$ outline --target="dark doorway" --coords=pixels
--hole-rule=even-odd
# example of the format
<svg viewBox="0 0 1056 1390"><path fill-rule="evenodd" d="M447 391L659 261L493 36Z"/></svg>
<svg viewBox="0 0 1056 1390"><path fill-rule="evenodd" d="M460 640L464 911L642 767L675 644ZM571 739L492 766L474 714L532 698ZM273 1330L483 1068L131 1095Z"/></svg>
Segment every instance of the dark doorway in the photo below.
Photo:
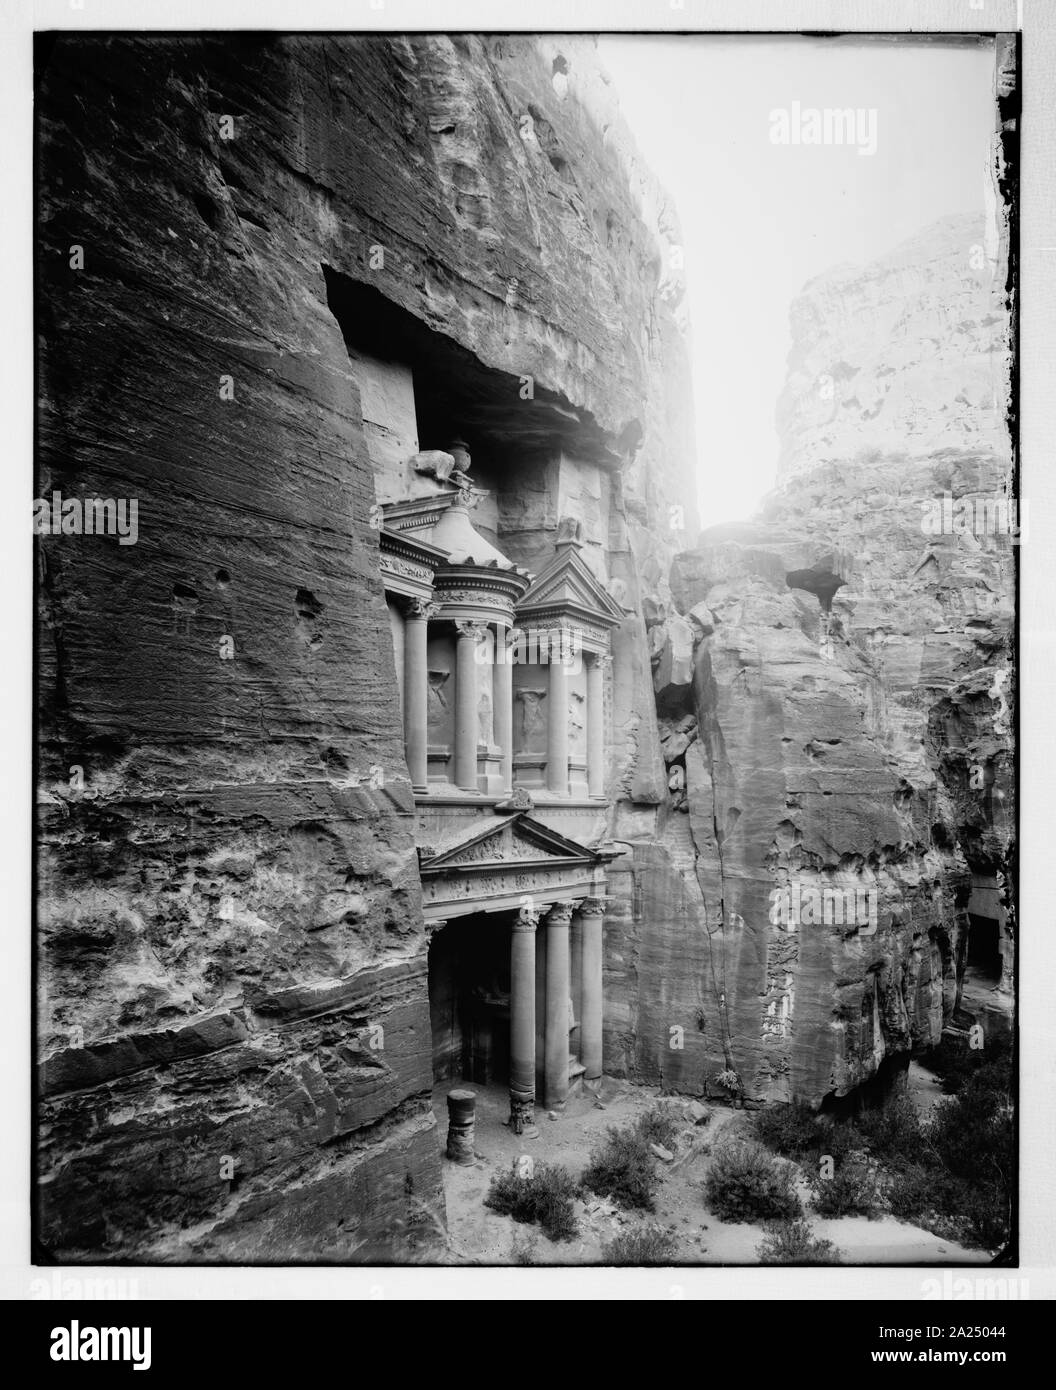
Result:
<svg viewBox="0 0 1056 1390"><path fill-rule="evenodd" d="M434 1083L461 1081L483 1085L509 1083L510 961L510 923L507 916L479 914L450 922L433 935L429 948L428 965Z"/></svg>
<svg viewBox="0 0 1056 1390"><path fill-rule="evenodd" d="M969 931L966 963L975 979L999 984L1002 976L1002 961L999 923L993 918L969 913Z"/></svg>

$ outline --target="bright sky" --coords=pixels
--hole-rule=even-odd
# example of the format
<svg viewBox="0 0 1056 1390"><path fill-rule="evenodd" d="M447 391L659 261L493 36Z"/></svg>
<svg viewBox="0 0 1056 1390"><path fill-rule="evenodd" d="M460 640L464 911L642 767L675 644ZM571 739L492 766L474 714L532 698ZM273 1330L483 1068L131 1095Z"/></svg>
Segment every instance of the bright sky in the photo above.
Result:
<svg viewBox="0 0 1056 1390"><path fill-rule="evenodd" d="M624 117L647 161L675 201L681 223L692 330L702 525L748 517L774 482L778 448L774 417L789 348L789 306L808 279L841 263L870 261L946 214L983 211L993 119L993 61L989 47L948 47L932 44L762 37L609 35L598 40L601 60L614 79ZM798 108L875 110L876 153L859 155L854 145L771 143L771 111Z"/></svg>

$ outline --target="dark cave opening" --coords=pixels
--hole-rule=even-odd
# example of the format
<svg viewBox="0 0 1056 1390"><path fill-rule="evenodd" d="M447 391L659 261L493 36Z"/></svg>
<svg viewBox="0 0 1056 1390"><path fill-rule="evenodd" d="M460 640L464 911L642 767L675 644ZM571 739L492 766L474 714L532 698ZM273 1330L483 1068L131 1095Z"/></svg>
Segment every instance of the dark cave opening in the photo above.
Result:
<svg viewBox="0 0 1056 1390"><path fill-rule="evenodd" d="M458 341L434 329L377 290L323 264L327 302L338 323L350 354L366 353L388 361L406 363L412 368L420 448L445 450L454 436L462 437L472 453L503 461L510 472L533 456L544 460L561 450L611 469L619 467L626 442L633 446L633 432L616 440L599 426L588 411L578 410L565 398L529 378L488 366Z"/></svg>
<svg viewBox="0 0 1056 1390"><path fill-rule="evenodd" d="M999 984L1002 976L1002 959L999 923L995 919L972 913L968 913L969 929L966 965L977 979Z"/></svg>
<svg viewBox="0 0 1056 1390"><path fill-rule="evenodd" d="M862 1082L849 1093L841 1097L832 1091L823 1098L819 1112L838 1120L851 1120L864 1112L882 1109L892 1098L903 1090L907 1081L911 1055L907 1051L886 1056L882 1059L874 1075Z"/></svg>
<svg viewBox="0 0 1056 1390"><path fill-rule="evenodd" d="M842 551L834 549L817 557L811 565L786 572L786 583L789 588L801 590L815 595L823 612L830 613L834 594L847 583L852 568L852 559Z"/></svg>
<svg viewBox="0 0 1056 1390"><path fill-rule="evenodd" d="M830 612L833 596L846 581L833 572L829 563L823 561L809 568L791 571L786 574L786 583L789 588L797 589L812 593L816 596L823 611Z"/></svg>

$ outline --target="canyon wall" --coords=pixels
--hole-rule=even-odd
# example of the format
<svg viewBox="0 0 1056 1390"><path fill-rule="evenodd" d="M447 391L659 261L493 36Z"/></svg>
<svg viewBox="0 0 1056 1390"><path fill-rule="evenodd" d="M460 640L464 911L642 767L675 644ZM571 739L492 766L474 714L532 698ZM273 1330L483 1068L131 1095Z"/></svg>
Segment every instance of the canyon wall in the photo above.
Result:
<svg viewBox="0 0 1056 1390"><path fill-rule="evenodd" d="M38 40L39 496L135 498L139 537L43 535L38 547L38 1256L57 1260L410 1260L443 1229L443 1204L432 1086L424 924L392 646L379 570L372 457L385 429L360 394L342 327L414 323L485 406L515 450L545 444L553 487L493 524L531 555L568 515L585 517L625 611L608 778L612 796L654 820L667 794L641 606L643 582L664 601L671 553L694 536L670 532L668 502L691 496L694 461L681 281L670 269L675 218L635 152L589 40L473 36L116 38L48 35ZM405 450L447 440L395 440Z"/></svg>
<svg viewBox="0 0 1056 1390"><path fill-rule="evenodd" d="M843 1096L967 1016L1007 1019L1012 953L1011 636L1014 555L1007 538L923 529L923 504L940 497L995 497L1008 482L1006 231L951 219L879 263L812 281L794 308L781 486L754 522L696 535L688 344L674 213L637 155L589 39L504 36L114 38L43 36L38 53L38 494L136 499L138 538L42 535L38 553L38 1255L60 1260L373 1261L434 1257L444 1223L414 805L403 750L395 660L378 559L377 504L416 450L448 447L449 406L479 427L480 532L526 569L539 568L568 524L579 523L585 559L619 602L601 837L613 849L605 927L605 1071L695 1094L722 1091L715 1075L732 1071L751 1100ZM862 920L782 921L775 893L829 888L876 909ZM991 921L1000 939L1001 978L969 990L968 940ZM414 349L414 376L389 360L394 345Z"/></svg>
<svg viewBox="0 0 1056 1390"><path fill-rule="evenodd" d="M645 891L641 928L628 922L619 967L634 983L623 1042L628 1070L683 1088L712 1088L719 1070L734 1071L749 1099L836 1099L877 1076L890 1076L950 1025L1007 1029L1011 1012L1014 842L1012 747L1015 513L1002 511L1011 490L1008 224L952 216L870 266L842 268L811 282L791 310L793 345L778 417L783 445L778 487L754 522L711 528L672 567L673 612L659 612L651 629L657 697L671 790Z"/></svg>

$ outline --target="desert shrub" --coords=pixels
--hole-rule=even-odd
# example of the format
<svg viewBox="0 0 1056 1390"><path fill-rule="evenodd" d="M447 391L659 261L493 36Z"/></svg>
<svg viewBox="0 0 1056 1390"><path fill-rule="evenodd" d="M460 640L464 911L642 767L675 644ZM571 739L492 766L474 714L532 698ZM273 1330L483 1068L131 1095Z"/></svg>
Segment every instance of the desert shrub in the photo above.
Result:
<svg viewBox="0 0 1056 1390"><path fill-rule="evenodd" d="M973 1079L979 1078L987 1088L1007 1091L1011 1089L1012 1066L1011 1041L1006 1038L996 1038L981 1049L972 1049L966 1036L945 1034L938 1045L927 1053L922 1060L926 1066L942 1078L944 1089L949 1093L957 1093Z"/></svg>
<svg viewBox="0 0 1056 1390"><path fill-rule="evenodd" d="M994 1250L1008 1240L1011 1198L1015 1180L1013 1120L1006 1093L990 1088L989 1079L979 1074L967 1082L953 1097L939 1105L924 1132L926 1147L936 1166L949 1177L941 1210L959 1221L966 1241Z"/></svg>
<svg viewBox="0 0 1056 1390"><path fill-rule="evenodd" d="M819 1134L817 1149L818 1155L828 1155L838 1163L845 1160L851 1155L864 1149L866 1145L864 1137L853 1122L828 1119L818 1124Z"/></svg>
<svg viewBox="0 0 1056 1390"><path fill-rule="evenodd" d="M840 1263L839 1251L833 1242L814 1236L808 1222L801 1219L771 1222L765 1227L766 1235L757 1250L757 1256L761 1264L832 1265Z"/></svg>
<svg viewBox="0 0 1056 1390"><path fill-rule="evenodd" d="M924 1133L925 1143L946 1170L978 1187L997 1183L1010 1190L1013 1176L1014 1140L1012 1118L1005 1095L973 1080L968 1082L955 1096L938 1105Z"/></svg>
<svg viewBox="0 0 1056 1390"><path fill-rule="evenodd" d="M727 1144L715 1152L705 1181L704 1192L707 1204L721 1219L731 1222L748 1222L795 1217L801 1214L801 1202L793 1187L791 1170L756 1144L742 1142Z"/></svg>
<svg viewBox="0 0 1056 1390"><path fill-rule="evenodd" d="M673 1147L683 1123L674 1111L673 1107L658 1102L649 1107L639 1118L635 1125L635 1130L648 1144L655 1143L669 1149Z"/></svg>
<svg viewBox="0 0 1056 1390"><path fill-rule="evenodd" d="M861 1146L889 1166L904 1167L919 1159L922 1139L920 1122L911 1098L907 1095L900 1095L878 1109L862 1113L857 1120L856 1129L861 1138Z"/></svg>
<svg viewBox="0 0 1056 1390"><path fill-rule="evenodd" d="M655 1193L659 1180L656 1169L656 1161L645 1138L635 1127L618 1128L611 1125L607 1130L605 1139L592 1150L582 1177L583 1186L600 1196L609 1197L625 1208L655 1211Z"/></svg>
<svg viewBox="0 0 1056 1390"><path fill-rule="evenodd" d="M736 1098L743 1093L743 1085L738 1073L729 1067L713 1074L712 1082L723 1089L730 1095Z"/></svg>
<svg viewBox="0 0 1056 1390"><path fill-rule="evenodd" d="M672 1264L677 1248L677 1241L672 1233L659 1226L647 1225L633 1231L622 1233L602 1247L602 1255L606 1264L638 1266Z"/></svg>
<svg viewBox="0 0 1056 1390"><path fill-rule="evenodd" d="M945 1232L951 1225L964 1242L992 1250L1001 1247L1008 1239L1010 1224L1010 1197L1014 1177L1012 1120L1004 1093L989 1088L989 1079L978 1072L962 1085L955 1095L938 1106L930 1122L921 1128L921 1143L916 1162L907 1164L891 1178L887 1188L887 1202L894 1215L935 1227Z"/></svg>
<svg viewBox="0 0 1056 1390"><path fill-rule="evenodd" d="M848 1215L874 1216L879 1200L878 1184L874 1175L862 1164L844 1162L837 1165L831 1178L818 1173L812 1175L810 1181L813 1192L813 1207L822 1215L833 1217Z"/></svg>
<svg viewBox="0 0 1056 1390"><path fill-rule="evenodd" d="M917 1165L895 1175L887 1191L887 1201L893 1214L903 1219L917 1221L944 1234L953 1226L960 1241L989 1250L999 1249L1007 1242L1010 1226L1009 1198L1006 1189L1000 1183L985 1183L980 1186L951 1174L940 1166Z"/></svg>
<svg viewBox="0 0 1056 1390"><path fill-rule="evenodd" d="M547 1236L554 1241L570 1239L578 1233L572 1204L578 1187L565 1168L554 1165L539 1164L529 1177L521 1177L513 1172L500 1173L493 1178L485 1199L485 1205L500 1214L511 1216L515 1221L540 1225Z"/></svg>
<svg viewBox="0 0 1056 1390"><path fill-rule="evenodd" d="M760 1111L754 1117L755 1136L763 1144L786 1157L795 1158L817 1147L822 1136L822 1132L810 1107L799 1100L786 1104L774 1105Z"/></svg>
<svg viewBox="0 0 1056 1390"><path fill-rule="evenodd" d="M921 1216L931 1211L943 1212L947 1205L947 1199L941 1189L943 1183L949 1177L936 1168L928 1168L918 1163L906 1167L894 1175L887 1187L886 1195L888 1204L893 1215L908 1220Z"/></svg>
<svg viewBox="0 0 1056 1390"><path fill-rule="evenodd" d="M971 1188L962 1196L961 1209L965 1223L965 1241L988 1250L999 1249L1007 1243L1010 1231L1010 1204L1007 1191L1002 1184L994 1183L978 1188Z"/></svg>

